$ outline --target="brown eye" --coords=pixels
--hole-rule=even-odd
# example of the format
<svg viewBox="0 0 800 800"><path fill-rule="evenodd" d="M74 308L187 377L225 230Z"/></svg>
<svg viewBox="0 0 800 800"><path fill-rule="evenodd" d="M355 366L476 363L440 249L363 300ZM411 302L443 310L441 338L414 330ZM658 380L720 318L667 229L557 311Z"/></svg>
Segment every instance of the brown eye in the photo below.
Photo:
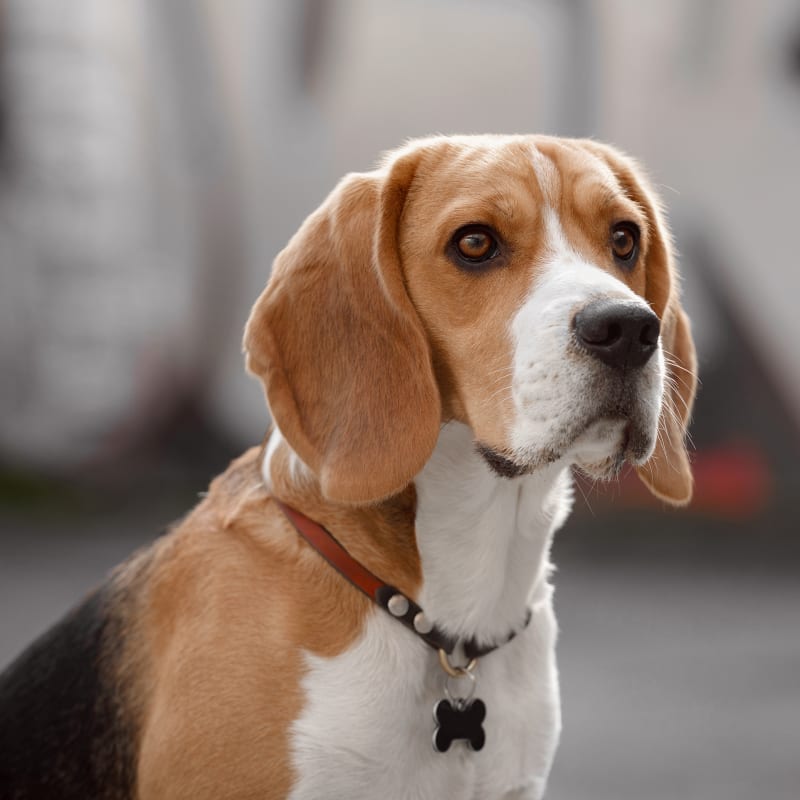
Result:
<svg viewBox="0 0 800 800"><path fill-rule="evenodd" d="M494 241L487 233L480 231L474 231L463 236L458 240L457 245L459 252L463 257L469 260L481 260L488 256L494 246Z"/></svg>
<svg viewBox="0 0 800 800"><path fill-rule="evenodd" d="M467 269L484 266L497 257L500 252L498 241L492 231L485 226L477 225L471 225L462 228L457 231L451 240L450 251L457 264Z"/></svg>
<svg viewBox="0 0 800 800"><path fill-rule="evenodd" d="M611 246L614 257L618 262L630 263L635 260L638 253L639 235L639 229L634 223L624 222L613 226L611 230Z"/></svg>

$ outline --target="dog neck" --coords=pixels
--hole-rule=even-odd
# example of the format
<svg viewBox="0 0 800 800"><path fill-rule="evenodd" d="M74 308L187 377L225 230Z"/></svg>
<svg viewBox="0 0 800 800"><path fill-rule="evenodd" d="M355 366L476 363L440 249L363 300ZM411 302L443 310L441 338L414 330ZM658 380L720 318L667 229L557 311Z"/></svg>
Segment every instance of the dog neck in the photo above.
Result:
<svg viewBox="0 0 800 800"><path fill-rule="evenodd" d="M477 451L469 427L453 421L443 426L434 452L412 487L394 498L364 509L333 506L322 499L314 475L300 460L276 428L266 443L262 472L267 485L276 496L327 527L354 557L383 579L412 595L437 627L450 636L489 644L501 641L524 625L527 612L548 597L549 551L553 533L564 521L571 506L571 482L568 468L558 463L529 475L511 479L495 474ZM399 521L407 517L410 523L404 533L397 530Z"/></svg>
<svg viewBox="0 0 800 800"><path fill-rule="evenodd" d="M444 425L432 457L415 481L417 492L416 537L423 579L419 602L431 619L446 633L457 638L475 637L479 642L498 642L524 624L527 610L548 596L549 553L553 532L564 522L571 506L571 481L568 468L561 464L548 467L533 474L511 479L495 474L477 452L470 428L458 422Z"/></svg>

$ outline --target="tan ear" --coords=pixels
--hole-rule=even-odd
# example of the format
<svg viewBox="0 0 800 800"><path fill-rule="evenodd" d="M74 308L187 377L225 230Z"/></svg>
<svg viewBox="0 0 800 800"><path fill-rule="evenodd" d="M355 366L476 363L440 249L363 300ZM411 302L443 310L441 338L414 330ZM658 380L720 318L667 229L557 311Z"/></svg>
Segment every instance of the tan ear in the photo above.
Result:
<svg viewBox="0 0 800 800"><path fill-rule="evenodd" d="M659 421L659 433L654 455L643 465L636 468L637 474L654 495L674 505L685 505L692 499L693 479L685 441L697 384L697 367L695 351L688 319L680 305L678 279L672 251L672 241L659 200L643 172L634 161L609 146L583 139L581 145L607 162L627 194L641 207L648 220L645 298L661 320L661 340L666 362L665 394Z"/></svg>
<svg viewBox="0 0 800 800"><path fill-rule="evenodd" d="M262 379L273 419L297 454L317 475L324 495L332 500L353 503L372 502L400 491L420 471L436 444L441 420L441 403L426 335L406 292L397 249L398 223L417 160L412 152L382 171L345 177L319 209L309 217L275 261L271 279L253 309L243 338L248 370Z"/></svg>
<svg viewBox="0 0 800 800"><path fill-rule="evenodd" d="M685 442L687 428L696 390L696 358L688 318L676 301L668 306L662 321L662 345L666 361L666 381L665 392L659 424L659 433L654 455L642 466L636 468L641 481L658 497L674 505L685 505L692 499L693 479Z"/></svg>

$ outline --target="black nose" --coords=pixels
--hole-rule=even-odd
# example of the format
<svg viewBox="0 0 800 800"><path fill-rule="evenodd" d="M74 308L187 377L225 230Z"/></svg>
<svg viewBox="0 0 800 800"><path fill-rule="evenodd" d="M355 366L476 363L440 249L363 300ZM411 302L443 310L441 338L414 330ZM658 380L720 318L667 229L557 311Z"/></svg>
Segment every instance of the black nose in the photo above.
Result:
<svg viewBox="0 0 800 800"><path fill-rule="evenodd" d="M580 344L592 355L611 367L622 369L643 367L656 350L660 329L659 319L651 310L637 303L606 300L597 300L590 303L576 314L574 319L575 333Z"/></svg>

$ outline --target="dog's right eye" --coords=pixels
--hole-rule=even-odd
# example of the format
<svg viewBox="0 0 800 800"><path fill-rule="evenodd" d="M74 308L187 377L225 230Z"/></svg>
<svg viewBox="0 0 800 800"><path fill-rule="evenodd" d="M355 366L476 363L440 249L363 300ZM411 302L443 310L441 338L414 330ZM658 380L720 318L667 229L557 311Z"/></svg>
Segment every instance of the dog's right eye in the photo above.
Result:
<svg viewBox="0 0 800 800"><path fill-rule="evenodd" d="M486 266L500 254L500 247L496 236L488 227L481 225L468 225L457 230L453 236L448 247L449 254L458 266L470 270Z"/></svg>

